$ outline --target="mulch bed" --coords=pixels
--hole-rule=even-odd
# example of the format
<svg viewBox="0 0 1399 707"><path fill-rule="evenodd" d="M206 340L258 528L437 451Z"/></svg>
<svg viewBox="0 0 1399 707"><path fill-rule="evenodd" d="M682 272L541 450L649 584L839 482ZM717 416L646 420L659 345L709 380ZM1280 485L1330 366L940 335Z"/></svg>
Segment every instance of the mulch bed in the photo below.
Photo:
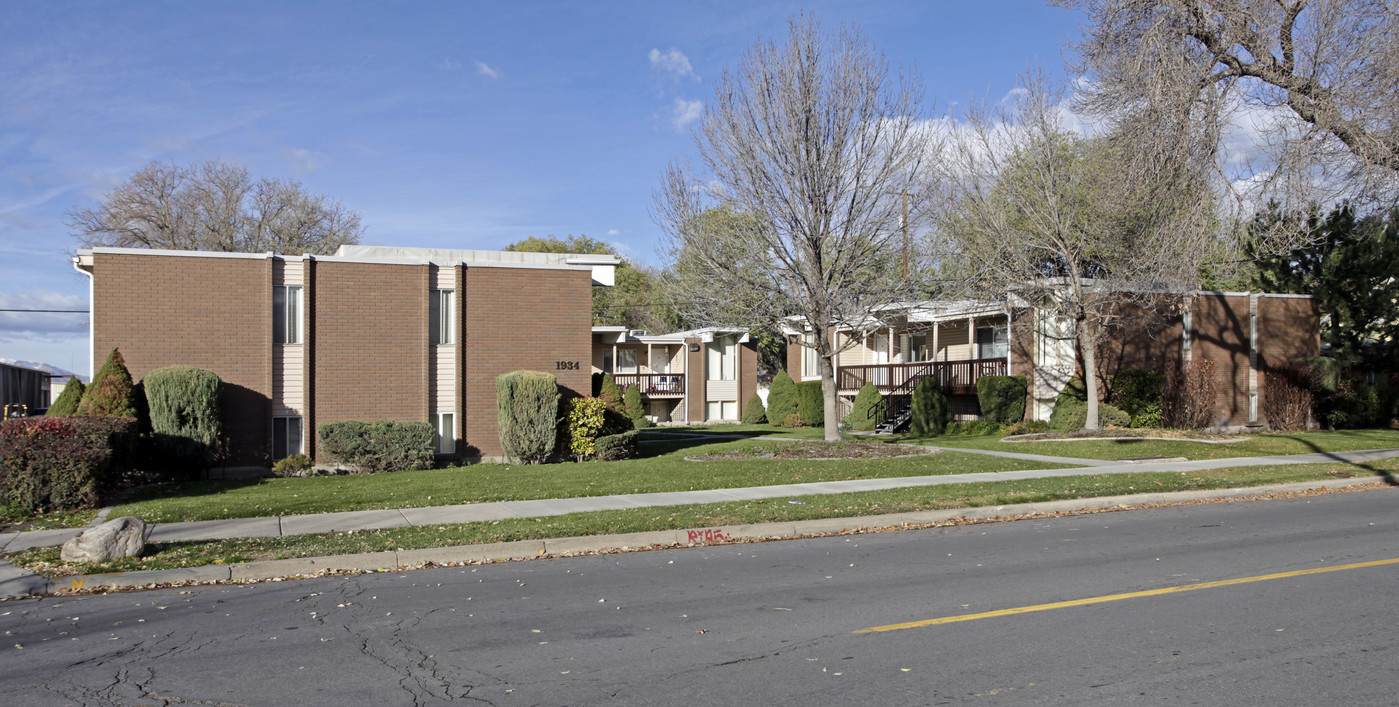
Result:
<svg viewBox="0 0 1399 707"><path fill-rule="evenodd" d="M1197 430L1107 428L1095 431L1079 430L1068 432L1055 432L1035 433L1006 437L1001 441L1014 442L1088 440L1145 439L1155 439L1175 441L1188 441L1226 443L1246 441L1252 437L1233 434L1214 433Z"/></svg>
<svg viewBox="0 0 1399 707"><path fill-rule="evenodd" d="M836 442L805 442L759 445L718 453L685 457L691 461L709 461L767 459L811 460L869 459L915 456L933 453L937 451L906 445L858 441Z"/></svg>

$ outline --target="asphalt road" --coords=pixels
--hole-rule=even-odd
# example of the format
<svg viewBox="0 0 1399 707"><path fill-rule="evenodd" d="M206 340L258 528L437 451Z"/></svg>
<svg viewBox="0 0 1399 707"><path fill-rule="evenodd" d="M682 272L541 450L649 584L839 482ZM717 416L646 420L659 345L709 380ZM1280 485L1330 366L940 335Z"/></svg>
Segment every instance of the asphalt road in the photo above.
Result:
<svg viewBox="0 0 1399 707"><path fill-rule="evenodd" d="M550 560L348 577L0 603L0 705L94 704L407 705L455 701L497 704L1115 704L1346 705L1399 703L1399 562L1167 592L1156 590L1399 558L1399 491L1389 489L1299 499L1206 505L845 537ZM1005 610L1135 592L1143 595L1014 613ZM950 617L968 619L878 632L860 630Z"/></svg>

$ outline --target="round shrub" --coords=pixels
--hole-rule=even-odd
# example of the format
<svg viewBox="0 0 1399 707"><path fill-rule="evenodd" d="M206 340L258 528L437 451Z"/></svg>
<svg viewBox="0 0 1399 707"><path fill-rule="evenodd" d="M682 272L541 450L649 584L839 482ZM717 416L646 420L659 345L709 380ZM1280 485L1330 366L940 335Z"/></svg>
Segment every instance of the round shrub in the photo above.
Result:
<svg viewBox="0 0 1399 707"><path fill-rule="evenodd" d="M983 376L977 380L978 403L985 421L1001 424L1009 424L1023 420L1027 390L1027 384L1025 376Z"/></svg>
<svg viewBox="0 0 1399 707"><path fill-rule="evenodd" d="M762 424L767 422L767 413L760 396L755 391L745 404L741 419L744 424Z"/></svg>
<svg viewBox="0 0 1399 707"><path fill-rule="evenodd" d="M314 463L307 455L299 453L288 456L275 462L272 467L274 474L279 477L300 477L309 476L314 473Z"/></svg>
<svg viewBox="0 0 1399 707"><path fill-rule="evenodd" d="M496 377L498 435L503 451L507 457L520 463L537 464L546 461L552 452L556 442L558 414L560 396L555 375L532 371L515 371Z"/></svg>
<svg viewBox="0 0 1399 707"><path fill-rule="evenodd" d="M221 381L218 375L207 370L185 366L171 366L150 371L141 382L148 406L154 443L166 462L196 470L202 470L214 461L221 431L219 396Z"/></svg>
<svg viewBox="0 0 1399 707"><path fill-rule="evenodd" d="M799 427L803 426L803 419L799 413L793 413L784 418L782 423L782 427L791 428Z"/></svg>

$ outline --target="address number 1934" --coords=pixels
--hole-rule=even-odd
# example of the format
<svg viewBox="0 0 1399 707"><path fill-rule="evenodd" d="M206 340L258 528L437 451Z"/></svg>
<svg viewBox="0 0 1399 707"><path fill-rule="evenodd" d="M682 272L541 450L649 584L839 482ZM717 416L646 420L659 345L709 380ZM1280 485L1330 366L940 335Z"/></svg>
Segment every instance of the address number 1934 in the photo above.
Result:
<svg viewBox="0 0 1399 707"><path fill-rule="evenodd" d="M577 361L556 361L556 370L580 370L580 363Z"/></svg>

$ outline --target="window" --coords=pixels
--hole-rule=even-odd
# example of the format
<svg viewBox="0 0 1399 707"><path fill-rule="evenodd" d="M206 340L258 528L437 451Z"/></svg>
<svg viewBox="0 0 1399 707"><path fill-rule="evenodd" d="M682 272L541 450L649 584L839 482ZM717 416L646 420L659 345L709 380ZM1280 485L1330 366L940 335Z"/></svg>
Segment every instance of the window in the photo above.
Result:
<svg viewBox="0 0 1399 707"><path fill-rule="evenodd" d="M453 290L433 290L429 299L430 336L430 342L434 344L453 344Z"/></svg>
<svg viewBox="0 0 1399 707"><path fill-rule="evenodd" d="M739 420L736 401L706 401L706 420Z"/></svg>
<svg viewBox="0 0 1399 707"><path fill-rule="evenodd" d="M454 413L435 413L433 421L436 437L437 454L453 454L455 449Z"/></svg>
<svg viewBox="0 0 1399 707"><path fill-rule="evenodd" d="M614 364L613 349L604 349L603 356L602 371L605 373L614 373Z"/></svg>
<svg viewBox="0 0 1399 707"><path fill-rule="evenodd" d="M905 362L912 363L930 361L929 349L931 342L931 336L928 334L912 334L907 337L907 342L905 350Z"/></svg>
<svg viewBox="0 0 1399 707"><path fill-rule="evenodd" d="M1009 352L1009 344L1008 329L1004 326L994 326L977 328L976 333L977 357L982 359L997 358L1005 358Z"/></svg>
<svg viewBox="0 0 1399 707"><path fill-rule="evenodd" d="M1258 421L1258 393L1250 393L1248 396L1248 422L1255 423Z"/></svg>
<svg viewBox="0 0 1399 707"><path fill-rule="evenodd" d="M706 345L707 357L707 380L731 381L736 379L736 370L737 348L734 337L730 336L718 337L712 342Z"/></svg>
<svg viewBox="0 0 1399 707"><path fill-rule="evenodd" d="M617 353L617 372L634 374L638 373L637 352L635 349L619 349Z"/></svg>
<svg viewBox="0 0 1399 707"><path fill-rule="evenodd" d="M1256 353L1258 350L1258 316L1255 312L1250 315L1250 330L1249 334L1250 338L1250 352Z"/></svg>
<svg viewBox="0 0 1399 707"><path fill-rule="evenodd" d="M812 333L807 333L804 337L808 345L801 348L802 364L802 379L812 379L819 376L817 368L817 353L814 347L816 339L816 334Z"/></svg>
<svg viewBox="0 0 1399 707"><path fill-rule="evenodd" d="M1192 313L1188 310L1182 313L1182 325L1183 329L1182 338L1182 350L1185 359L1189 360L1192 347Z"/></svg>
<svg viewBox="0 0 1399 707"><path fill-rule="evenodd" d="M302 288L298 286L273 286L273 336L275 344L299 344L302 340Z"/></svg>
<svg viewBox="0 0 1399 707"><path fill-rule="evenodd" d="M279 460L295 454L303 453L302 440L302 417L273 417L273 460Z"/></svg>

